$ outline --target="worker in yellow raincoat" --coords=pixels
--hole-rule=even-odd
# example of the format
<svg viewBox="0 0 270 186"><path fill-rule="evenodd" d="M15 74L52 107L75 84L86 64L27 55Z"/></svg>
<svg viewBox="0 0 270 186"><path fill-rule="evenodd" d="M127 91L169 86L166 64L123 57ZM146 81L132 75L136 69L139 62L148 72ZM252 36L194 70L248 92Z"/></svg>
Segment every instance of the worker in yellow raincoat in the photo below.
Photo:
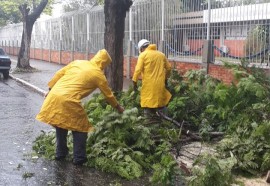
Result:
<svg viewBox="0 0 270 186"><path fill-rule="evenodd" d="M80 165L86 162L86 147L87 133L93 129L93 126L89 123L86 111L84 109L81 103L81 99L87 96L97 88L103 93L108 103L122 113L124 110L118 103L111 90L108 85L106 78L103 71L105 67L111 63L111 58L105 49L98 52L90 61L84 60L77 60L72 62L58 71L48 83L49 91L45 96L45 100L39 113L36 117L36 119L42 122L50 124L56 128L56 151L55 160L64 160L68 153L67 138L68 130L71 130L73 135L73 163L76 165Z"/></svg>
<svg viewBox="0 0 270 186"><path fill-rule="evenodd" d="M166 57L162 52L158 51L156 45L151 43L146 39L142 39L138 44L140 54L135 68L135 71L132 78L135 91L137 88L137 81L141 75L142 81L142 86L140 94L140 103L142 108L144 108L144 113L146 117L155 118L157 111L163 111L169 102L171 96L170 92L166 89L165 82L168 77L170 76L171 66Z"/></svg>

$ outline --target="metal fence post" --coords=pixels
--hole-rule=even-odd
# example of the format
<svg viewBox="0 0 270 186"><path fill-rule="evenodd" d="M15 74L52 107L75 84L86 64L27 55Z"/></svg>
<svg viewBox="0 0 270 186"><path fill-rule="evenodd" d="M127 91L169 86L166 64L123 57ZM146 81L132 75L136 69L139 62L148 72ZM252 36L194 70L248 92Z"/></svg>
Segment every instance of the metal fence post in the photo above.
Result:
<svg viewBox="0 0 270 186"><path fill-rule="evenodd" d="M211 34L210 30L211 16L211 0L208 0L208 12L207 29L207 41L206 39L203 43L203 51L202 58L203 66L206 70L207 75L209 72L209 63L213 62L214 58L213 60L213 42L210 38L210 34Z"/></svg>
<svg viewBox="0 0 270 186"><path fill-rule="evenodd" d="M34 32L33 37L33 59L35 59L35 45L36 35L36 31L35 27L36 27L34 24L33 29L33 34Z"/></svg>
<svg viewBox="0 0 270 186"><path fill-rule="evenodd" d="M74 59L74 53L75 45L74 47L75 42L74 44L75 37L74 22L74 16L72 16L72 48L71 61L75 60Z"/></svg>
<svg viewBox="0 0 270 186"><path fill-rule="evenodd" d="M51 19L49 23L50 23L49 37L49 62L51 62L51 50L52 36L52 22Z"/></svg>
<svg viewBox="0 0 270 186"><path fill-rule="evenodd" d="M8 40L8 42L9 50L8 48L9 54L11 53L10 50L10 40Z"/></svg>
<svg viewBox="0 0 270 186"><path fill-rule="evenodd" d="M59 34L60 38L59 45L59 64L61 64L62 58L61 54L62 56L61 50L62 52L62 26L61 17L59 20Z"/></svg>
<svg viewBox="0 0 270 186"><path fill-rule="evenodd" d="M87 34L86 32L87 36L86 51L86 60L88 60L89 56L89 39L90 41L89 32L90 20L89 13L87 13Z"/></svg>
<svg viewBox="0 0 270 186"><path fill-rule="evenodd" d="M43 60L43 54L44 50L43 49L43 43L44 45L43 41L43 37L41 40L41 60Z"/></svg>
<svg viewBox="0 0 270 186"><path fill-rule="evenodd" d="M17 42L16 55L20 54L19 53L19 40L17 38Z"/></svg>
<svg viewBox="0 0 270 186"><path fill-rule="evenodd" d="M12 55L14 55L14 38L12 41Z"/></svg>
<svg viewBox="0 0 270 186"><path fill-rule="evenodd" d="M35 38L34 36L33 43L33 59L35 59Z"/></svg>
<svg viewBox="0 0 270 186"><path fill-rule="evenodd" d="M162 16L161 20L162 18L161 29L161 39L159 45L159 50L165 53L166 52L165 49L164 33L164 28L165 12L165 5L164 0L162 0L161 5L161 12Z"/></svg>
<svg viewBox="0 0 270 186"><path fill-rule="evenodd" d="M15 55L15 41L13 37L13 55Z"/></svg>
<svg viewBox="0 0 270 186"><path fill-rule="evenodd" d="M132 53L132 7L130 7L129 12L129 38L127 52L127 61L125 62L127 62L126 66L127 64L126 71L126 78L129 79L130 79L131 75L130 74L131 58L133 56Z"/></svg>

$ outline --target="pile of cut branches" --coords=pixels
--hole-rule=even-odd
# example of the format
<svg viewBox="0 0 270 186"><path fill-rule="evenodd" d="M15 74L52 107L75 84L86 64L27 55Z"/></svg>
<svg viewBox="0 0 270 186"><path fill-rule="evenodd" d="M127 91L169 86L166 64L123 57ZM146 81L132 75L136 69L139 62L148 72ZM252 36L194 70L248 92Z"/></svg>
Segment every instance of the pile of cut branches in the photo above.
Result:
<svg viewBox="0 0 270 186"><path fill-rule="evenodd" d="M130 88L127 92L117 93L118 100L127 109L122 115L115 112L113 108L106 103L102 95L96 95L84 105L90 121L95 125L95 131L89 135L87 142L88 166L95 167L104 171L116 173L122 177L129 179L138 178L148 172L152 172L151 182L169 184L178 173L177 163L172 153L181 141L207 141L217 136L223 138L217 145L218 156L200 158L196 163L206 165L204 171L193 171L193 175L188 184L205 183L205 179L211 183L220 172L224 172L224 183L232 183L231 172L240 171L256 175L264 172L270 168L270 120L270 81L260 69L248 68L244 65L232 66L227 65L235 75L235 82L230 85L225 84L220 81L209 76L202 71L189 71L182 77L174 70L168 82L168 88L173 96L168 106L168 117L157 123L150 123L143 118L139 103L139 94ZM35 142L35 151L43 155L52 155L52 148L41 143L46 139L51 139L50 135L42 134ZM229 167L223 166L225 160L229 162Z"/></svg>

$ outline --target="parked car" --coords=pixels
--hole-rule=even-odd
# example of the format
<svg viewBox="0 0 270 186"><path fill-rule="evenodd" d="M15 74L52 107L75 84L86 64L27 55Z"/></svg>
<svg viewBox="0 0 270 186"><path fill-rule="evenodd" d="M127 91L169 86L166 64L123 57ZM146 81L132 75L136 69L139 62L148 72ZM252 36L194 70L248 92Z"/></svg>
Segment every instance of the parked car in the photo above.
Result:
<svg viewBox="0 0 270 186"><path fill-rule="evenodd" d="M0 72L4 74L3 75L4 79L8 79L9 75L9 73L11 66L11 62L10 58L1 47L0 50Z"/></svg>

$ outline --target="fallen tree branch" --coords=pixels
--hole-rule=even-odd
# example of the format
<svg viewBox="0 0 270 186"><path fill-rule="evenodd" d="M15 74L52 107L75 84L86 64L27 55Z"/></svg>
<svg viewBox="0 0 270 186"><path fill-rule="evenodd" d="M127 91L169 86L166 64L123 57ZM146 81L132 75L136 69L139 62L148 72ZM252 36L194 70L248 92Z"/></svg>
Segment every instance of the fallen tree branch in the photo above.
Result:
<svg viewBox="0 0 270 186"><path fill-rule="evenodd" d="M197 140L201 140L203 139L199 136L195 134L194 134L188 130L184 129L183 126L184 121L181 123L183 124L181 124L175 120L174 120L171 118L170 118L161 112L159 111L157 111L156 114L160 117L166 120L171 122L177 126L181 128L182 133L184 133L186 135L190 136L192 139Z"/></svg>
<svg viewBox="0 0 270 186"><path fill-rule="evenodd" d="M167 116L163 113L159 111L157 111L156 114L160 117L168 121L169 121L179 127L180 127L183 133L184 134L190 137L191 139L196 140L202 140L202 136L201 138L198 133L193 133L188 130L184 129L183 125L185 121L181 122L183 123L181 124L175 120L174 120L171 118ZM220 137L224 135L224 133L222 132L209 132L210 137L214 138L216 137Z"/></svg>

